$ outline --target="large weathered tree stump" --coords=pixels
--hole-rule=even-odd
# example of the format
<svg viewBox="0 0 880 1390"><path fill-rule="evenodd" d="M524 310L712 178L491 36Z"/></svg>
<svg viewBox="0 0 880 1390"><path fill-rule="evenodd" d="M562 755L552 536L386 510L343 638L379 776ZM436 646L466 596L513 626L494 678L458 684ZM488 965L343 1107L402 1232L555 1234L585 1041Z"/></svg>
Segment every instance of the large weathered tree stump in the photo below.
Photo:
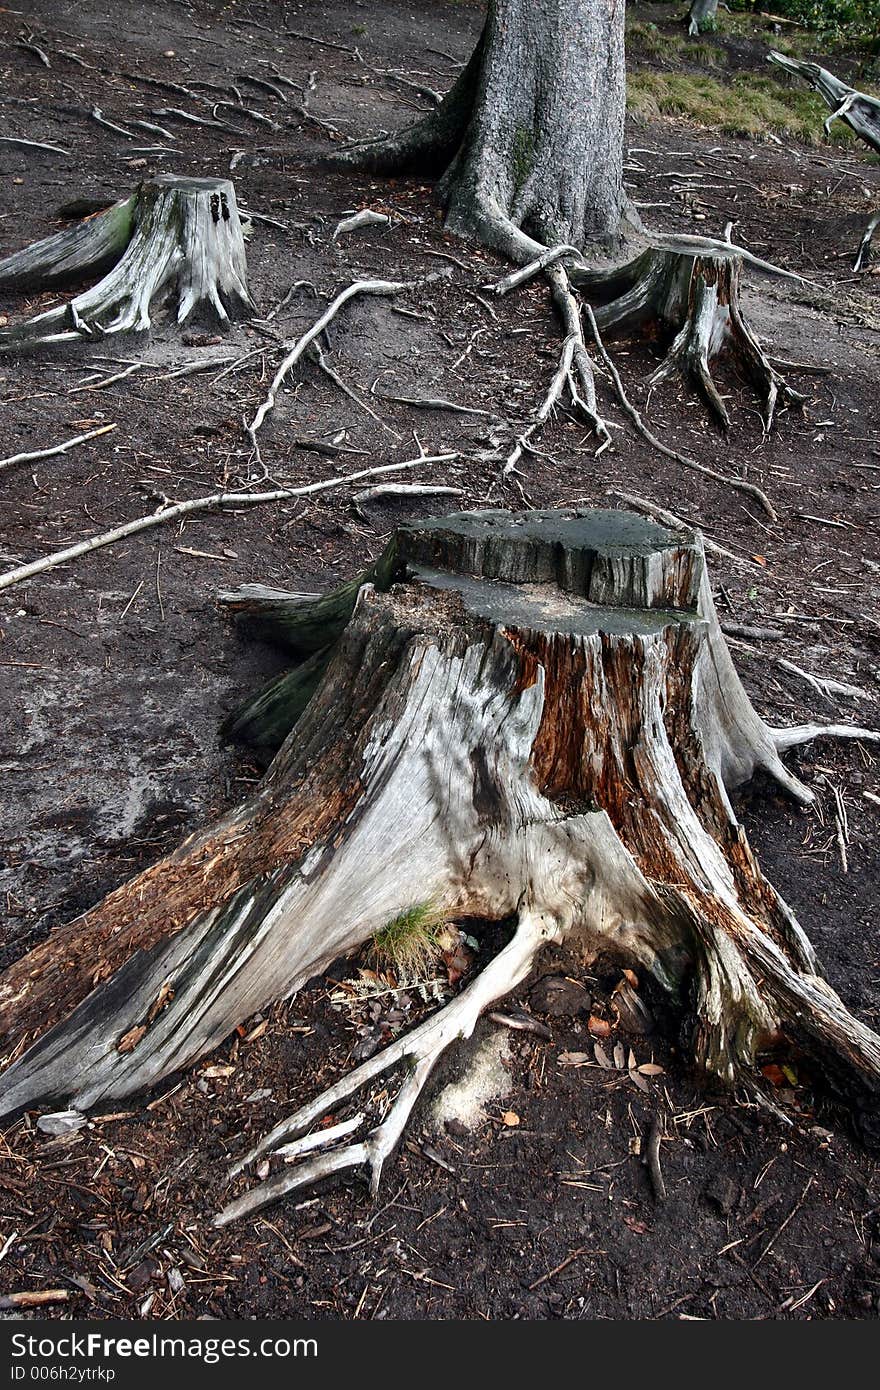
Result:
<svg viewBox="0 0 880 1390"><path fill-rule="evenodd" d="M214 325L227 326L231 318L249 316L254 308L248 291L244 242L233 186L228 180L159 175L141 185L134 195L76 226L26 248L0 262L0 288L37 288L76 280L111 266L97 283L68 302L0 333L0 348L17 348L85 339L94 340L112 334L147 331L151 325L151 308L173 294L177 323L200 318Z"/></svg>
<svg viewBox="0 0 880 1390"><path fill-rule="evenodd" d="M567 940L589 957L608 951L650 973L681 1010L698 1064L726 1081L755 1083L755 1055L780 1034L819 1059L823 1073L869 1128L878 1093L880 1038L853 1018L820 976L812 948L787 907L761 875L727 794L761 767L804 804L812 794L782 765L780 750L826 731L814 726L779 732L762 723L744 692L717 624L699 536L673 533L627 512L465 513L401 527L365 581L319 597L250 589L235 599L243 614L308 658L314 693L273 709L275 736L291 728L259 790L220 823L198 834L13 965L0 980L0 1023L12 1061L0 1080L0 1114L52 1099L81 1109L150 1086L220 1043L245 1017L296 990L341 954L354 951L405 909L423 903L455 920L516 920L509 944L449 1004L285 1122L250 1157L291 1140L386 1069L407 1066L396 1103L366 1136L339 1149L332 1142L357 1128L354 1118L327 1132L329 1151L276 1177L227 1208L225 1221L304 1182L365 1164L375 1183L435 1062L450 1043L471 1031L482 1009L524 979L542 945Z"/></svg>

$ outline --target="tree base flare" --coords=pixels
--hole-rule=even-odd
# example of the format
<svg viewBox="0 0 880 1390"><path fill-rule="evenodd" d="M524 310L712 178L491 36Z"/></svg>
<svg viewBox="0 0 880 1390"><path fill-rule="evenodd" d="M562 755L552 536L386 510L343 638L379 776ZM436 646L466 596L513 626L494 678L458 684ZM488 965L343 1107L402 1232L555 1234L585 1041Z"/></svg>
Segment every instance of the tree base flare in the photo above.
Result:
<svg viewBox="0 0 880 1390"><path fill-rule="evenodd" d="M175 295L177 323L202 319L213 326L227 327L231 318L246 317L255 311L248 290L243 236L232 183L223 179L201 179L160 174L141 186L135 195L75 227L29 247L0 262L0 285L40 287L82 277L110 265L107 275L65 304L0 333L0 349L26 348L82 340L94 341L113 334L147 331L151 326L151 306L169 295Z"/></svg>
<svg viewBox="0 0 880 1390"><path fill-rule="evenodd" d="M600 330L617 333L654 327L673 336L667 354L648 382L651 389L679 374L694 387L719 425L726 430L731 419L711 374L710 363L723 354L732 360L760 396L765 433L771 429L778 405L799 406L805 398L786 383L765 354L745 321L740 300L740 282L743 259L733 248L725 250L724 243L708 243L705 250L687 252L653 246L627 264L606 272L576 268L570 272L573 284L601 302L593 311Z"/></svg>
<svg viewBox="0 0 880 1390"><path fill-rule="evenodd" d="M608 952L652 975L682 1013L697 1063L726 1082L754 1084L755 1055L780 1033L815 1058L864 1127L870 1128L880 1080L880 1038L855 1020L820 977L813 950L788 908L761 875L727 795L762 767L805 804L812 795L781 763L780 750L822 733L860 734L846 729L773 730L758 717L736 675L715 614L699 535L674 533L629 512L463 513L399 528L369 577L322 598L252 588L234 600L250 620L310 660L311 699L296 687L285 739L263 783L249 800L10 967L0 981L0 1022L13 1059L0 1081L0 1113L49 1099L80 1109L144 1089L218 1045L243 1019L296 991L340 956L358 950L390 921L420 902L453 921L517 921L512 941L453 1002L285 1123L258 1151L299 1139L314 1122L387 1068L409 1066L397 1099L366 1135L272 1179L267 1198L341 1169L366 1165L375 1183L435 1062L450 1043L471 1031L480 1012L523 979L544 942L571 941L587 956ZM233 1215L262 1204L264 1193L234 1208ZM346 1139L362 1124L340 1116Z"/></svg>

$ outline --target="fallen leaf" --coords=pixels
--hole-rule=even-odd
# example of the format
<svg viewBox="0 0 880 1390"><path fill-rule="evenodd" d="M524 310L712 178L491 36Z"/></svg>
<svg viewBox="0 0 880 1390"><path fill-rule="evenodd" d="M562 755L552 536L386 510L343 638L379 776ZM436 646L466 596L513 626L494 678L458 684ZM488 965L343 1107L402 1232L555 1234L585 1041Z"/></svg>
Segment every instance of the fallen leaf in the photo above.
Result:
<svg viewBox="0 0 880 1390"><path fill-rule="evenodd" d="M583 1066L589 1063L591 1059L589 1054L581 1052L574 1052L564 1051L559 1055L558 1064L563 1067L578 1067Z"/></svg>
<svg viewBox="0 0 880 1390"><path fill-rule="evenodd" d="M226 1078L234 1074L236 1068L228 1064L216 1064L205 1067L200 1074L204 1079L211 1079Z"/></svg>
<svg viewBox="0 0 880 1390"><path fill-rule="evenodd" d="M642 1091L649 1094L651 1090L649 1082L634 1068L629 1068L628 1074L631 1081Z"/></svg>
<svg viewBox="0 0 880 1390"><path fill-rule="evenodd" d="M599 1042L596 1042L593 1049L595 1058L598 1063L603 1069L608 1070L614 1069L614 1065L606 1052Z"/></svg>
<svg viewBox="0 0 880 1390"><path fill-rule="evenodd" d="M623 1070L625 1065L625 1050L622 1043L618 1041L615 1045L613 1053L614 1064L617 1070Z"/></svg>
<svg viewBox="0 0 880 1390"><path fill-rule="evenodd" d="M629 1215L625 1215L623 1219L629 1229L638 1234L643 1235L648 1233L648 1228L646 1224Z"/></svg>
<svg viewBox="0 0 880 1390"><path fill-rule="evenodd" d="M765 557L759 554L755 554L750 558L756 563L762 566L766 566L767 562Z"/></svg>
<svg viewBox="0 0 880 1390"><path fill-rule="evenodd" d="M658 1076L664 1074L664 1068L656 1063L645 1063L638 1066L637 1070L644 1076Z"/></svg>
<svg viewBox="0 0 880 1390"><path fill-rule="evenodd" d="M609 1022L592 1014L589 1019L588 1026L589 1032L595 1037L604 1038L609 1036L611 1031L611 1026Z"/></svg>
<svg viewBox="0 0 880 1390"><path fill-rule="evenodd" d="M513 1111L507 1111L502 1114L501 1119L504 1126L509 1127L516 1127L521 1123L519 1115Z"/></svg>
<svg viewBox="0 0 880 1390"><path fill-rule="evenodd" d="M774 1063L768 1063L761 1067L761 1071L764 1076L773 1086L778 1087L785 1085L787 1079L782 1068Z"/></svg>

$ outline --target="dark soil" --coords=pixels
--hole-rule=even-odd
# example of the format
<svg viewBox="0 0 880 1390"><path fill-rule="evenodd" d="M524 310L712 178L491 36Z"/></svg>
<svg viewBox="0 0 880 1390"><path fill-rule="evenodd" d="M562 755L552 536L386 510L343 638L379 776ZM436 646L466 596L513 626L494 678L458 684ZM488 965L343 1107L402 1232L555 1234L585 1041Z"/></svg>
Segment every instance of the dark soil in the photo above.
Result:
<svg viewBox="0 0 880 1390"><path fill-rule="evenodd" d="M6 1130L0 1182L4 1290L65 1289L56 1315L146 1317L863 1318L880 1309L880 1207L876 1163L818 1103L799 1072L781 1078L777 1103L792 1123L701 1084L656 1000L657 1033L609 1038L665 1070L641 1082L597 1064L585 1017L552 1017L552 1043L512 1032L509 1091L474 1132L430 1136L424 1109L373 1206L355 1181L292 1200L221 1234L211 1231L230 1157L349 1065L358 1033L325 979L247 1029L192 1072L70 1138L48 1139L27 1115ZM540 282L486 308L479 288L503 269L490 255L446 236L430 186L325 172L310 161L328 143L326 130L245 77L316 79L309 110L347 137L403 125L425 103L391 74L444 91L479 30L480 7L456 4L231 5L28 1L26 15L0 11L2 133L62 145L69 157L0 143L0 252L57 229L56 209L74 197L117 197L153 170L224 175L236 150L236 193L258 220L248 249L252 290L265 314L296 280L312 280L322 301L362 274L417 278L447 265L450 278L346 309L331 328L331 362L354 389L448 398L525 422L545 392L560 344ZM629 189L653 227L719 233L730 218L742 245L811 279L808 286L751 277L746 298L755 327L778 357L828 368L827 375L785 368L808 402L765 442L749 386L725 380L735 427L722 439L684 387L666 385L651 399L651 423L670 444L767 489L781 517L774 525L741 495L655 456L632 434L599 381L615 444L598 459L582 425L560 411L520 481L531 505L612 504L617 489L659 502L754 564L714 564L718 608L729 623L778 629L778 639L736 638L735 655L758 708L773 722L848 720L880 727L878 588L880 281L848 270L877 170L859 151L736 141L676 123L631 129ZM376 555L397 519L426 509L398 500L353 506L348 487L296 504L212 514L120 544L5 592L0 603L0 897L7 962L240 797L260 771L217 734L222 718L280 665L276 652L244 643L215 606L216 591L251 579L308 590L350 577ZM155 508L157 492L176 500L254 483L243 431L278 360L276 340L250 325L230 334L229 352L256 352L232 375L163 376L217 347L160 323L149 341L0 361L0 456L48 446L106 422L117 430L68 454L4 471L0 561L5 569ZM860 1017L878 1026L877 844L880 768L868 745L816 743L797 757L797 770L819 793L819 810L805 815L764 784L747 787L736 803L765 870L817 944L830 980ZM484 460L486 420L375 401L384 429L306 364L262 434L270 480L308 482L418 453L457 450L458 460L411 476L461 488L456 506L523 505ZM118 125L190 102L136 78L238 86L246 104L280 123L279 132L226 111L239 133L177 124L179 152L158 159L90 117L94 105ZM655 345L611 344L633 399L641 400ZM641 1158L654 1117L663 1117L666 1201L658 1201ZM865 698L821 697L775 658L860 686ZM300 290L268 327L286 340L313 322L316 301ZM393 223L329 241L339 217L363 205L390 213ZM590 967L594 1012L611 1017L619 970ZM833 786L848 808L847 872L835 838ZM342 431L355 456L312 453L293 441L334 439ZM81 388L135 360L148 364L126 380L96 391ZM486 1021L449 1064L458 1071L496 1026ZM0 307L12 319L36 307L10 295ZM539 968L584 977L583 967L564 958ZM48 52L51 68L18 42L23 34Z"/></svg>

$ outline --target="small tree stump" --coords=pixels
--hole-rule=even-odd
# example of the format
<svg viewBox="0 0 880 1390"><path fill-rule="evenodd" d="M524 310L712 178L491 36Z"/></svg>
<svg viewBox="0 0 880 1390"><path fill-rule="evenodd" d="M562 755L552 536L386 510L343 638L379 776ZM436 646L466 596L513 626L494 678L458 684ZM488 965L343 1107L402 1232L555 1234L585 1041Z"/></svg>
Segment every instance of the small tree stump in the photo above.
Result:
<svg viewBox="0 0 880 1390"><path fill-rule="evenodd" d="M0 348L19 348L149 330L152 307L157 301L174 296L178 324L194 319L225 327L232 318L245 317L255 310L248 291L244 240L231 181L159 175L143 184L132 197L76 226L26 248L0 262L0 287L39 287L77 279L110 265L107 275L68 302L0 333Z"/></svg>
<svg viewBox="0 0 880 1390"><path fill-rule="evenodd" d="M456 920L517 920L511 941L453 1001L280 1125L250 1158L301 1133L383 1071L407 1064L398 1100L364 1139L296 1165L231 1205L223 1221L329 1172L365 1164L375 1183L434 1064L449 1043L471 1031L481 1011L524 979L544 944L568 940L589 959L608 951L654 977L681 1012L697 1063L728 1082L755 1085L754 1058L779 1033L811 1055L869 1128L877 1096L880 1039L852 1016L820 976L811 943L760 871L731 808L727 792L762 767L803 803L812 796L782 765L778 751L823 730L773 731L758 717L736 675L715 614L699 536L674 533L629 512L466 513L399 528L367 581L321 597L250 591L239 601L264 632L280 629L288 646L321 658L311 698L288 713L292 728L258 791L219 824L195 836L8 969L0 982L0 1023L10 1047L28 1041L0 1082L0 1112L52 1099L81 1109L152 1085L221 1042L236 1025L365 943L392 918L420 903Z"/></svg>
<svg viewBox="0 0 880 1390"><path fill-rule="evenodd" d="M718 424L726 431L731 419L711 374L711 362L725 353L736 363L761 397L765 432L770 432L778 402L799 406L805 398L787 384L765 355L744 317L740 295L742 257L718 242L715 255L708 249L697 254L652 246L630 262L612 270L594 271L576 269L569 273L572 283L600 302L594 311L599 329L620 333L657 328L671 340L666 356L647 382L651 388L680 373L696 390Z"/></svg>

